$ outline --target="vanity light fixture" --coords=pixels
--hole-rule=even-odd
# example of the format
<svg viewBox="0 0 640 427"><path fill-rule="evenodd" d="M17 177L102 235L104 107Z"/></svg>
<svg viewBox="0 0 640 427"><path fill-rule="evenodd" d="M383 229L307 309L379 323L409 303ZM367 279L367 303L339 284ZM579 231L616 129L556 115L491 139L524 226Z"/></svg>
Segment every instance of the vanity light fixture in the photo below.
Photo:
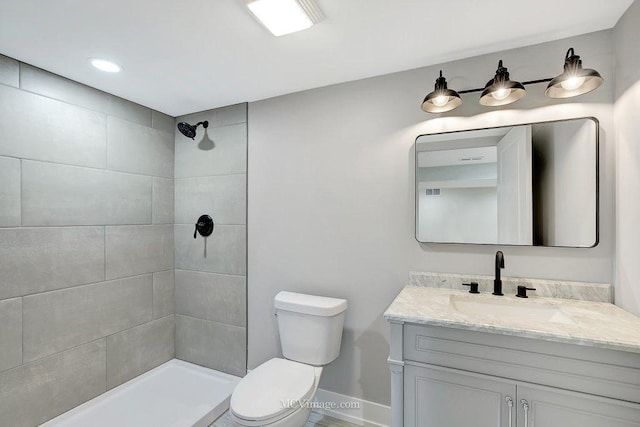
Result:
<svg viewBox="0 0 640 427"><path fill-rule="evenodd" d="M323 18L323 14L313 0L247 0L247 6L253 16L266 28L275 36L280 36L310 28L312 26Z"/></svg>
<svg viewBox="0 0 640 427"><path fill-rule="evenodd" d="M566 53L563 73L551 80L545 92L546 96L552 98L568 98L584 94L592 91L601 86L604 80L596 70L583 68L580 56L575 54L574 48L570 48Z"/></svg>
<svg viewBox="0 0 640 427"><path fill-rule="evenodd" d="M487 83L484 88L480 88L456 91L449 89L441 70L440 76L436 81L435 90L426 96L421 106L422 110L429 113L441 113L451 111L462 104L461 94L482 92L479 102L481 105L493 107L507 105L517 101L526 95L525 85L544 83L549 83L544 94L550 98L569 98L590 92L601 86L604 80L596 70L583 68L580 56L576 55L574 49L570 47L565 56L564 72L555 78L549 78L520 82L510 80L509 72L500 59L494 78Z"/></svg>
<svg viewBox="0 0 640 427"><path fill-rule="evenodd" d="M522 83L510 80L508 69L502 65L504 61L500 60L494 78L486 84L479 101L480 105L491 106L498 106L507 105L515 102L522 98L526 95L526 91Z"/></svg>
<svg viewBox="0 0 640 427"><path fill-rule="evenodd" d="M440 70L440 74L436 81L434 90L425 97L421 107L424 112L437 113L450 111L456 108L462 104L462 100L457 92L448 88L446 80L443 76L442 70Z"/></svg>
<svg viewBox="0 0 640 427"><path fill-rule="evenodd" d="M96 68L102 71L110 73L117 73L123 70L121 66L111 61L105 59L97 58L89 58L89 62Z"/></svg>

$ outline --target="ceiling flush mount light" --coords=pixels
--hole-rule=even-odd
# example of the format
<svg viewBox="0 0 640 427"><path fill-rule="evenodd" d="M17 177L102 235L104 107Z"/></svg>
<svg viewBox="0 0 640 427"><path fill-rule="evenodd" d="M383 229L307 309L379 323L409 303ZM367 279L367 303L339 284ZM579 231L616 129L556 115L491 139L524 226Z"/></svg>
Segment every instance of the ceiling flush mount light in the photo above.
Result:
<svg viewBox="0 0 640 427"><path fill-rule="evenodd" d="M436 81L434 91L427 95L424 100L421 107L423 111L431 113L438 113L450 111L456 108L462 104L462 100L457 92L448 88L446 80L442 74L442 70L440 70L440 74Z"/></svg>
<svg viewBox="0 0 640 427"><path fill-rule="evenodd" d="M115 63L104 59L98 58L89 58L90 63L96 68L102 71L112 73L117 73L121 71L122 67Z"/></svg>
<svg viewBox="0 0 640 427"><path fill-rule="evenodd" d="M526 91L522 83L510 80L508 69L502 65L504 61L500 60L496 73L494 78L487 83L483 91L479 102L481 105L490 106L500 106L510 104L522 98L526 95Z"/></svg>
<svg viewBox="0 0 640 427"><path fill-rule="evenodd" d="M307 29L312 26L323 18L322 12L312 0L247 0L247 6L254 17L261 23L275 36L279 36Z"/></svg>
<svg viewBox="0 0 640 427"><path fill-rule="evenodd" d="M545 92L546 96L552 98L569 98L587 93L597 88L602 84L604 80L596 70L583 68L580 56L576 55L572 47L567 52L565 57L564 72L555 78L549 83Z"/></svg>

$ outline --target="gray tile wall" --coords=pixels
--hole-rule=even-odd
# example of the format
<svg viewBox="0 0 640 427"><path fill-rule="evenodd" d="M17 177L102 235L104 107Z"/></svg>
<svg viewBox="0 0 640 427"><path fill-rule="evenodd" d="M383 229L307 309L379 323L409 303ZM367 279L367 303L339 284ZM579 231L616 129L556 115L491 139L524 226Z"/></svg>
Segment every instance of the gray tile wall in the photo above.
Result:
<svg viewBox="0 0 640 427"><path fill-rule="evenodd" d="M0 182L2 185L0 188L0 227L16 226L20 225L20 159L5 157L0 157Z"/></svg>
<svg viewBox="0 0 640 427"><path fill-rule="evenodd" d="M174 267L173 249L174 245L173 230L171 225L145 225L141 226L118 226L106 227L106 234L105 238L106 246L106 278L110 279L166 270Z"/></svg>
<svg viewBox="0 0 640 427"><path fill-rule="evenodd" d="M175 356L174 231L174 118L0 55L0 426L36 426L168 360Z"/></svg>
<svg viewBox="0 0 640 427"><path fill-rule="evenodd" d="M152 275L140 276L31 295L23 298L23 362L28 362L133 327L152 320Z"/></svg>
<svg viewBox="0 0 640 427"><path fill-rule="evenodd" d="M174 316L167 316L157 320L123 331L107 337L107 388L113 388L173 358L175 353L175 327Z"/></svg>
<svg viewBox="0 0 640 427"><path fill-rule="evenodd" d="M246 351L246 328L180 315L176 315L176 354L177 358L239 376L244 376L246 372L246 359L243 355Z"/></svg>
<svg viewBox="0 0 640 427"><path fill-rule="evenodd" d="M31 427L36 426L106 391L106 347L105 338L97 340L4 372L1 374L0 399L0 417L1 425L15 427Z"/></svg>
<svg viewBox="0 0 640 427"><path fill-rule="evenodd" d="M246 371L246 236L247 108L246 103L176 118L193 124L205 120L210 121L206 133L201 126L194 142L175 131L175 237L176 358L244 377ZM200 236L193 240L194 224L201 214L211 214L216 224L213 235L205 240Z"/></svg>
<svg viewBox="0 0 640 427"><path fill-rule="evenodd" d="M22 160L22 225L27 226L116 224L151 224L152 212L152 177L97 169L26 160Z"/></svg>

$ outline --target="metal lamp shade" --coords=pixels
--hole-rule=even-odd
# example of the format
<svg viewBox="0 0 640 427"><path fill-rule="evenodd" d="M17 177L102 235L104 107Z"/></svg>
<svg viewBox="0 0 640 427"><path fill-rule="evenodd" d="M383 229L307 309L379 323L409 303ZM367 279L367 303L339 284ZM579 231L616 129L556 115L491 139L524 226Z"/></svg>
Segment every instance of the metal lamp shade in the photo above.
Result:
<svg viewBox="0 0 640 427"><path fill-rule="evenodd" d="M584 94L592 91L599 87L604 81L601 75L595 70L582 68L582 62L579 56L574 54L574 49L570 48L567 52L565 59L564 72L555 78L549 83L545 92L545 96L552 98L568 98ZM580 80L579 84L570 84L572 79Z"/></svg>
<svg viewBox="0 0 640 427"><path fill-rule="evenodd" d="M425 98L421 106L422 110L426 112L433 113L440 113L449 111L453 110L462 104L462 101L458 93L450 89L446 89L440 92L434 91L428 94ZM448 98L446 103L442 106L434 104L434 100L441 96L445 96Z"/></svg>
<svg viewBox="0 0 640 427"><path fill-rule="evenodd" d="M438 113L447 112L453 110L462 104L462 100L457 92L448 88L447 85L446 80L442 75L442 71L440 71L440 77L436 80L435 89L425 97L421 106L422 110L429 113ZM437 102L442 100L442 96L446 98L446 102Z"/></svg>
<svg viewBox="0 0 640 427"><path fill-rule="evenodd" d="M495 83L492 79L485 87L480 98L479 103L485 106L498 106L507 105L515 102L522 98L526 95L526 91L524 87L521 83L513 81L509 81L502 83ZM503 89L509 90L509 95L502 99L498 99L493 96L493 94Z"/></svg>
<svg viewBox="0 0 640 427"><path fill-rule="evenodd" d="M515 102L522 98L526 95L526 91L523 85L519 82L510 80L508 69L503 66L502 60L500 60L498 66L495 77L486 84L479 101L480 104L486 106L498 106L507 105ZM508 91L507 95L499 98L494 95L503 91Z"/></svg>

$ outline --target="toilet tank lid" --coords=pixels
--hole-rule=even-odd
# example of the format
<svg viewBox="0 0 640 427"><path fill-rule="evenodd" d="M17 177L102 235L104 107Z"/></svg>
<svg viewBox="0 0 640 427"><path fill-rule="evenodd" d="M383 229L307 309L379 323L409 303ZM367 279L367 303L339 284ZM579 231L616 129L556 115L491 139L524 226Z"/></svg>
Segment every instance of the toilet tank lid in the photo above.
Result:
<svg viewBox="0 0 640 427"><path fill-rule="evenodd" d="M276 310L282 310L312 315L329 317L337 315L343 312L347 309L347 300L343 299L334 298L311 295L297 293L285 291L281 291L276 295L274 303Z"/></svg>

